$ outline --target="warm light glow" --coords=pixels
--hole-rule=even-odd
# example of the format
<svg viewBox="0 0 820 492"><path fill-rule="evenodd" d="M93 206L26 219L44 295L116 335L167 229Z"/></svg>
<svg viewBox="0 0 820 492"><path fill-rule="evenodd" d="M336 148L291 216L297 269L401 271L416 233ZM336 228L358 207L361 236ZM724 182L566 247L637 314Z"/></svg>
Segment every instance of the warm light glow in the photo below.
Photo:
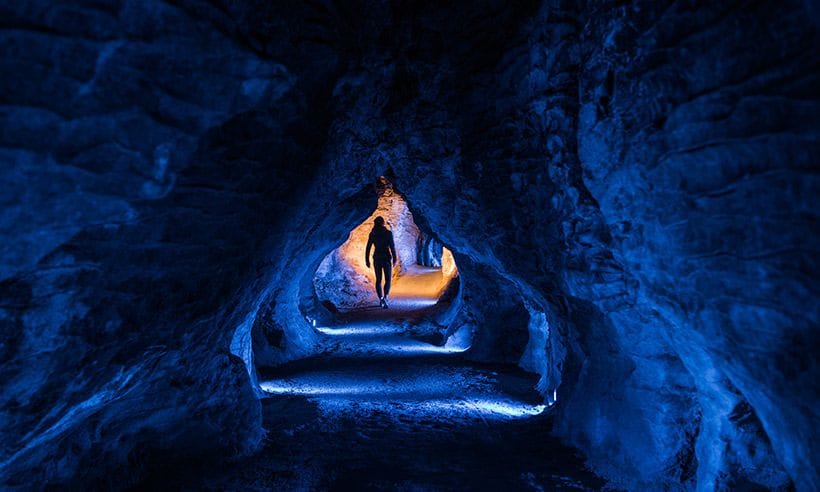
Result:
<svg viewBox="0 0 820 492"><path fill-rule="evenodd" d="M442 258L441 262L442 268L442 273L445 277L449 279L455 277L458 273L453 256L451 251L444 246L442 249Z"/></svg>
<svg viewBox="0 0 820 492"><path fill-rule="evenodd" d="M379 197L376 210L364 221L351 231L346 242L338 249L339 255L342 260L353 268L355 272L368 278L371 284L376 280L372 268L368 268L365 263L365 249L369 235L373 227L374 219L378 216L384 217L388 228L394 232L394 238L398 259L395 271L404 272L408 266L415 264L417 252L416 243L419 233L404 199L400 195L386 193Z"/></svg>
<svg viewBox="0 0 820 492"><path fill-rule="evenodd" d="M417 264L420 232L403 197L389 187L389 182L382 180L387 186L379 197L376 210L365 220L350 232L346 241L323 260L318 267L314 281L320 300L329 300L338 308L342 310L365 306L378 302L375 293L375 275L373 269L365 264L365 248L376 217L382 217L393 234L398 260L393 270L393 279L390 297L392 306L418 308L434 305L457 274L457 268L451 251L442 247L441 258L441 268L421 266Z"/></svg>

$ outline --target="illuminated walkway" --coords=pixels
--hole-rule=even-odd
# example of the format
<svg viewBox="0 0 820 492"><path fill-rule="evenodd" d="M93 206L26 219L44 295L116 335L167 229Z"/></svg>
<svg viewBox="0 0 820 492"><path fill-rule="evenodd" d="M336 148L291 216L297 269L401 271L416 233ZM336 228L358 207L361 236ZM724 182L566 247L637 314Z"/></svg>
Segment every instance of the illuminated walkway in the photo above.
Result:
<svg viewBox="0 0 820 492"><path fill-rule="evenodd" d="M347 313L340 324L330 327L318 327L324 349L320 355L286 364L268 375L261 384L263 390L274 395L301 395L315 401L324 413L344 412L348 406L375 408L387 407L391 412L428 417L456 418L516 418L540 414L545 408L539 395L533 389L538 378L515 367L490 367L470 362L459 356L470 347L450 342L439 346L418 338L435 333L422 317L434 309L443 286L439 269L416 267L412 273L398 280L391 295L391 308L386 310L377 307L361 309Z"/></svg>
<svg viewBox="0 0 820 492"><path fill-rule="evenodd" d="M392 412L447 418L515 418L540 414L544 409L539 395L533 390L537 377L512 366L492 366L469 361L460 356L465 347L439 346L390 332L393 328L382 323L362 324L324 329L326 351L320 355L287 364L265 375L261 386L264 391L277 395L297 395L307 397L316 403L322 411L331 414L345 410L346 406L377 408L386 407Z"/></svg>
<svg viewBox="0 0 820 492"><path fill-rule="evenodd" d="M539 378L512 365L494 365L471 362L465 356L466 347L453 343L441 346L425 341L433 331L426 317L436 305L435 272L419 270L411 281L397 284L391 309L363 309L345 314L338 325L319 328L323 352L317 356L288 363L262 375L261 387L272 396L262 401L269 442L262 453L212 478L201 477L205 489L336 490L453 490L586 489L599 487L602 483L584 469L578 458L549 435L549 422L541 396L532 389Z"/></svg>
<svg viewBox="0 0 820 492"><path fill-rule="evenodd" d="M439 308L436 305L447 285L449 278L444 277L440 269L415 265L408 268L407 273L394 279L389 298L390 309L384 310L379 307L375 293L373 293L373 306L343 312L342 321L371 321L380 319L391 320L395 323L410 320L415 320Z"/></svg>

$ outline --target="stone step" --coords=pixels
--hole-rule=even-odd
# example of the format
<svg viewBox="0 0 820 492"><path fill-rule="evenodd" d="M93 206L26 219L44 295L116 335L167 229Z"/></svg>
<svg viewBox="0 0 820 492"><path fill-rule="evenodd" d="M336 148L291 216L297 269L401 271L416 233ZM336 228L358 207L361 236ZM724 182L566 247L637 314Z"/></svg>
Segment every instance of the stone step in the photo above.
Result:
<svg viewBox="0 0 820 492"><path fill-rule="evenodd" d="M301 396L317 401L324 410L331 413L343 412L353 406L357 408L402 413L412 416L422 417L449 415L454 417L511 418L537 415L544 411L543 399L534 389L539 377L513 366L481 365L458 358L443 359L427 355L409 359L393 353L369 358L330 358L319 356L290 363L266 374L260 387L269 394Z"/></svg>

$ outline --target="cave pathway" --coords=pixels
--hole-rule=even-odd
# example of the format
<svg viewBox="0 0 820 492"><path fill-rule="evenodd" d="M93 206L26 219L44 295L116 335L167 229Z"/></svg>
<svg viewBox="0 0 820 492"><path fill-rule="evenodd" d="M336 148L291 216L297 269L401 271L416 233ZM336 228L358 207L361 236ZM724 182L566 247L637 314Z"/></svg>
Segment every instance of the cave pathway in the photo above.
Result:
<svg viewBox="0 0 820 492"><path fill-rule="evenodd" d="M237 464L230 483L210 483L216 488L252 488L342 490L484 490L511 487L524 490L586 490L599 488L603 483L584 468L578 455L549 435L549 422L541 396L533 389L539 378L513 365L483 364L465 358L461 347L435 345L424 340L432 330L427 316L436 306L435 283L438 270L420 268L396 282L391 309L361 309L345 314L335 326L319 327L323 350L319 355L294 361L262 374L261 388L273 397L262 400L269 445L249 462Z"/></svg>

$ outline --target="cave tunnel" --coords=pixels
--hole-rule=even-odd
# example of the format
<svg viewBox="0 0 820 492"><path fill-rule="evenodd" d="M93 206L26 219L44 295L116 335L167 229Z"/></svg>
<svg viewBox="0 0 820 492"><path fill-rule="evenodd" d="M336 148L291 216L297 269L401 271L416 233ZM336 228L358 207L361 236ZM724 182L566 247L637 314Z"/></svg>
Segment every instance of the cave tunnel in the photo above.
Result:
<svg viewBox="0 0 820 492"><path fill-rule="evenodd" d="M810 0L748 2L557 0L498 2L160 0L26 0L0 5L0 334L0 487L4 490L817 490L820 326L818 209L820 141L820 9ZM364 250L377 216L383 218L397 246L387 307L382 307Z"/></svg>
<svg viewBox="0 0 820 492"><path fill-rule="evenodd" d="M365 258L369 235L377 218L382 217L392 234L396 251L396 261L393 267L392 289L394 306L407 310L417 310L424 307L436 305L448 289L457 289L457 269L452 253L429 233L425 233L419 229L404 199L389 180L383 176L378 178L377 207L370 216L352 230L344 243L326 256L319 265L313 278L313 285L317 301L333 313L347 312L372 306L376 279L374 270Z"/></svg>

